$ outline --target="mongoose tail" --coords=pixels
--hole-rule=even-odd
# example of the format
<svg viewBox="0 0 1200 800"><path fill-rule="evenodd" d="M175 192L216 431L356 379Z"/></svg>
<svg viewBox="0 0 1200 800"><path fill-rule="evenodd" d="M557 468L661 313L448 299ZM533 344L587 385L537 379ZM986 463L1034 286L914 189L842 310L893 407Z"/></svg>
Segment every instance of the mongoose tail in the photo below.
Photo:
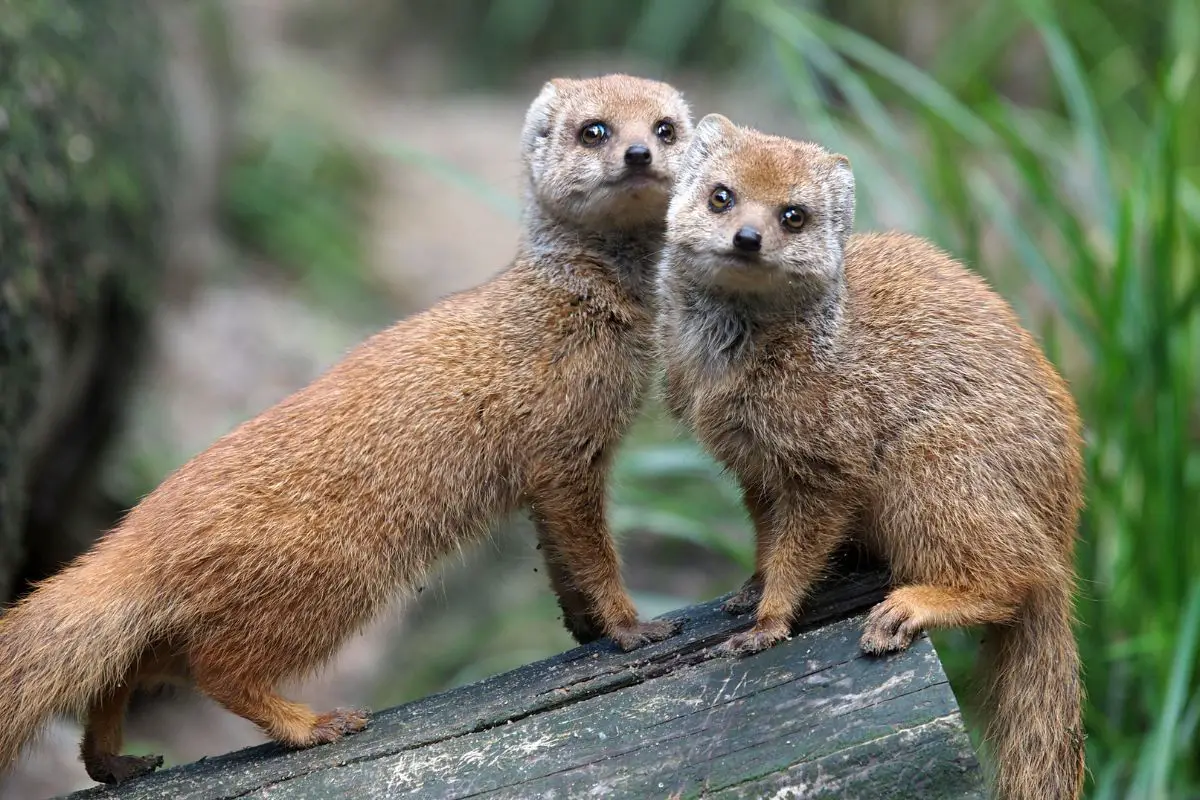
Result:
<svg viewBox="0 0 1200 800"><path fill-rule="evenodd" d="M1032 593L1012 625L988 625L983 657L987 678L986 709L990 717L985 738L994 756L997 795L1005 800L1033 800L1037 798L1075 798L1081 793L1084 777L1084 753L1081 711L1080 661L1072 631L1072 606L1070 596L1060 592L1046 591Z"/></svg>

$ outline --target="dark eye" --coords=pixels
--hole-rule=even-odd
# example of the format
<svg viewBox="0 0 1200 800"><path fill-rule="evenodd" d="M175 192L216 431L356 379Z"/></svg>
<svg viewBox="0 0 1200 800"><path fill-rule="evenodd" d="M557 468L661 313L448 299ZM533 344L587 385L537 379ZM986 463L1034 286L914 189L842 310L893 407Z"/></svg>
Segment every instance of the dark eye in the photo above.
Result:
<svg viewBox="0 0 1200 800"><path fill-rule="evenodd" d="M708 203L709 208L714 212L719 213L726 211L733 206L735 198L731 190L723 186L719 186L714 189L709 198Z"/></svg>
<svg viewBox="0 0 1200 800"><path fill-rule="evenodd" d="M578 137L579 141L583 146L590 147L594 147L600 145L608 139L610 135L610 131L607 125L602 122L593 122L588 124L581 129Z"/></svg>
<svg viewBox="0 0 1200 800"><path fill-rule="evenodd" d="M655 136L659 138L664 144L674 144L677 138L676 128L673 122L664 119L659 121L655 126L654 131Z"/></svg>
<svg viewBox="0 0 1200 800"><path fill-rule="evenodd" d="M801 229L805 223L807 217L805 212L802 208L795 206L790 206L783 210L780 217L782 225L787 229L793 231L797 231Z"/></svg>

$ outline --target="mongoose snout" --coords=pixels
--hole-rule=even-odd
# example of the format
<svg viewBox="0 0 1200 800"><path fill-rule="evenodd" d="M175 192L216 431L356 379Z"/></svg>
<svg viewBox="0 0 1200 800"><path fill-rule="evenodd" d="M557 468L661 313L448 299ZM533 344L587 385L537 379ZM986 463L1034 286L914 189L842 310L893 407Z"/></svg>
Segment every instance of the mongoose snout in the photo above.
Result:
<svg viewBox="0 0 1200 800"><path fill-rule="evenodd" d="M636 144L631 146L625 151L624 158L625 164L630 167L637 168L643 168L649 166L652 162L652 154L648 147L643 144Z"/></svg>
<svg viewBox="0 0 1200 800"><path fill-rule="evenodd" d="M749 226L743 226L736 231L733 237L733 244L735 248L741 251L755 253L760 251L762 247L762 235L760 231L753 227Z"/></svg>

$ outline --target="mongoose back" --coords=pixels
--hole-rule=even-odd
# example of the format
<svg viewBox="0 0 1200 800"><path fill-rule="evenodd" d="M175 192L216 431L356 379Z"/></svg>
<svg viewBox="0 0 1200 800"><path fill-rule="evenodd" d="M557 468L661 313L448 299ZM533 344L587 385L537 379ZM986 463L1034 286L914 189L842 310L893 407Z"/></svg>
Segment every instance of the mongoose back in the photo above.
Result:
<svg viewBox="0 0 1200 800"><path fill-rule="evenodd" d="M483 536L498 517L529 506L567 625L581 641L607 635L625 650L665 638L678 629L671 621L641 622L622 582L617 554L605 524L605 484L610 455L636 414L655 364L654 280L670 189L691 125L685 101L667 84L617 75L547 83L528 111L521 144L529 183L523 235L514 264L488 283L455 295L369 339L315 382L237 428L172 474L90 550L0 617L0 769L9 766L49 714L74 713L88 717L81 755L90 776L115 783L154 768L161 760L120 755L123 713L132 688L157 681L186 681L288 747L308 747L360 730L367 724L366 712L340 709L320 714L276 694L279 682L314 671L396 591L412 586L437 558Z"/></svg>
<svg viewBox="0 0 1200 800"><path fill-rule="evenodd" d="M989 670L987 739L993 752L999 797L1010 800L1073 798L1080 792L1083 771L1080 665L1072 630L1073 555L1083 482L1080 425L1070 392L1006 303L980 279L928 242L907 234L852 234L855 194L850 162L815 145L761 134L711 114L698 124L671 198L660 283L666 405L739 480L757 536L756 572L728 606L735 614L756 606L756 625L721 646L729 654L758 651L786 637L798 607L839 543L855 535L889 562L895 586L868 617L861 646L871 654L905 648L924 628L987 625L984 661Z"/></svg>

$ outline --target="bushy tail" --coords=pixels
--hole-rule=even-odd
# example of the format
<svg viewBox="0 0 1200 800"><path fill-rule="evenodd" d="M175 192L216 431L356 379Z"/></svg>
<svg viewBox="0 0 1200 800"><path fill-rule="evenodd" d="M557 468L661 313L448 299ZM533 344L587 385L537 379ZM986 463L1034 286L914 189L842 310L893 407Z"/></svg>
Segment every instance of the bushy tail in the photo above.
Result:
<svg viewBox="0 0 1200 800"><path fill-rule="evenodd" d="M1084 776L1084 750L1081 714L1082 694L1079 657L1072 629L1072 604L1069 591L1034 593L1013 624L989 626L983 661L988 670L986 709L990 717L986 737L994 764L996 795L1001 800L1072 800L1080 795Z"/></svg>
<svg viewBox="0 0 1200 800"><path fill-rule="evenodd" d="M95 551L47 581L0 618L0 774L12 767L22 748L53 714L83 714L105 689L128 677L126 673L150 641L152 631L158 627L150 618L152 606L138 598L139 593L115 578Z"/></svg>

